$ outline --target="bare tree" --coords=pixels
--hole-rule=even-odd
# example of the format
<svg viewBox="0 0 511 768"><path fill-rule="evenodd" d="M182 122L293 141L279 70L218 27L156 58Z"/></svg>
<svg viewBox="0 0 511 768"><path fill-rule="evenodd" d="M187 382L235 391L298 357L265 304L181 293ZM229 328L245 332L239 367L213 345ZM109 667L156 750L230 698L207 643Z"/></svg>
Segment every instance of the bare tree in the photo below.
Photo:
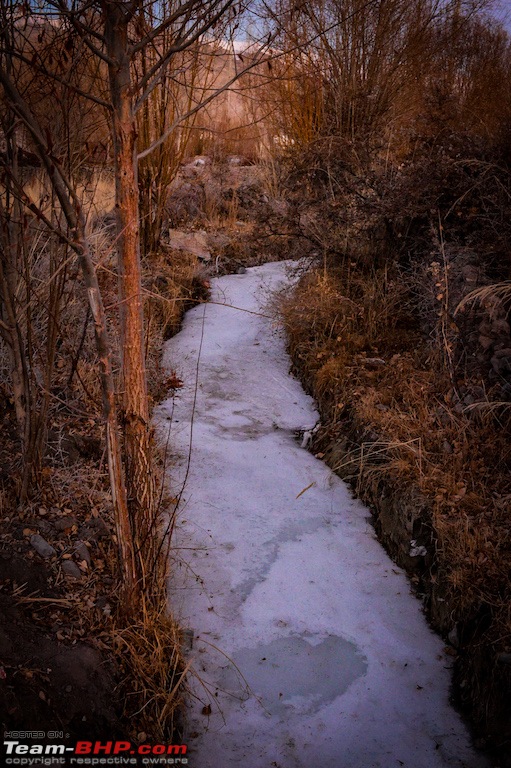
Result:
<svg viewBox="0 0 511 768"><path fill-rule="evenodd" d="M46 20L63 43L64 56L79 45L88 50L96 76L90 87L74 84L74 91L106 111L110 127L114 158L116 231L118 268L121 370L120 403L116 404L104 314L87 238L83 213L72 182L64 172L61 159L55 151L50 130L43 131L40 116L33 110L20 81L12 76L12 61L22 62L26 69L64 85L58 49L36 45L26 46L34 27L29 22L34 15L30 7L1 0L3 21L0 76L4 99L26 130L52 185L65 219L68 232L58 231L77 254L83 271L96 330L97 345L102 367L105 418L108 429L109 464L119 539L126 580L131 590L144 590L157 520L145 362L144 325L141 280L140 198L138 170L138 156L146 157L161 146L184 118L190 117L216 96L214 91L186 109L164 128L162 135L152 136L150 146L140 147L137 141L137 114L158 91L165 90L180 56L214 32L225 36L234 29L243 10L242 4L233 0L138 2L131 0L49 0L38 7L36 18ZM116 407L119 411L122 451L117 443ZM257 60L257 55L233 75L232 81ZM100 79L105 70L108 74L107 85ZM229 87L228 81L219 91Z"/></svg>
<svg viewBox="0 0 511 768"><path fill-rule="evenodd" d="M382 139L389 124L408 111L423 87L425 79L438 76L437 57L448 46L445 66L453 67L455 61L449 46L457 45L464 21L488 3L483 0L338 0L317 0L305 3L294 0L279 0L271 15L271 22L279 31L278 41L283 53L273 87L276 93L276 121L282 116L280 131L287 133L290 140L303 145L318 137L335 136L352 141Z"/></svg>

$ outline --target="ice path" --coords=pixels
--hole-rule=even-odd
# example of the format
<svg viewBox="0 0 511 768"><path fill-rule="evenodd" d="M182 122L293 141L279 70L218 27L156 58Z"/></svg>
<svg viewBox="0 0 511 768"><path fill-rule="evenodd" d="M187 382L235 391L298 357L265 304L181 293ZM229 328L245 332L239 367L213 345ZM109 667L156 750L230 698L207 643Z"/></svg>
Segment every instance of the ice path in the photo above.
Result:
<svg viewBox="0 0 511 768"><path fill-rule="evenodd" d="M189 764L194 768L438 768L485 767L485 759L471 748L465 727L448 702L449 662L440 639L430 631L406 580L375 539L367 511L325 465L299 446L295 431L312 427L318 418L313 402L290 375L281 334L271 319L214 304L194 308L187 314L182 331L166 345L165 362L185 383L177 396L160 405L156 421L163 439L170 425L170 443L175 462L170 477L173 490L182 482L187 465L192 407L195 398L191 463L174 541L176 550L170 589L172 610L195 634L191 658L207 689L197 682L194 689L201 700L191 700L188 717ZM290 281L284 263L251 268L247 273L213 280L213 300L262 313L269 293Z"/></svg>

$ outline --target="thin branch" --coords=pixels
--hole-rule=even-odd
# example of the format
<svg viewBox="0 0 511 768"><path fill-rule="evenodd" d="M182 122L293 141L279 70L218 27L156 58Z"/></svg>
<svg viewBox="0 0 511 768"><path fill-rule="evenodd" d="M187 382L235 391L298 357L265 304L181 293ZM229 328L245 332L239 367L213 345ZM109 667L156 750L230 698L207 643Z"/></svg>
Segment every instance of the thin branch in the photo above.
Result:
<svg viewBox="0 0 511 768"><path fill-rule="evenodd" d="M130 49L134 55L141 50L149 43L153 41L162 34L179 19L190 18L191 14L195 8L200 9L205 4L196 0L190 0L178 8L174 13L169 16ZM233 5L236 0L215 0L206 4L207 9L200 18L205 19L212 11L216 6L221 5L222 9L220 15ZM210 19L209 23L204 26L203 32L207 31L216 22L218 13L214 17Z"/></svg>
<svg viewBox="0 0 511 768"><path fill-rule="evenodd" d="M0 162L5 171L16 188L16 192L19 200L37 219L44 223L47 228L61 240L61 242L66 244L76 252L76 242L72 241L63 231L60 227L57 227L42 211L32 200L18 180L7 163L0 157ZM66 266L68 262L66 261L62 267ZM1 81L1 69L0 71L0 83Z"/></svg>
<svg viewBox="0 0 511 768"><path fill-rule="evenodd" d="M41 74L59 83L87 100L91 101L104 108L111 110L112 108L110 103L96 96L90 92L86 92L71 83L63 77L62 77L55 72L51 72L44 67L42 63L39 65L18 51L13 50L8 53L14 58L15 58L31 67L39 74Z"/></svg>
<svg viewBox="0 0 511 768"><path fill-rule="evenodd" d="M206 98L202 100L194 107L175 119L169 127L164 131L162 135L143 151L138 154L139 161L146 157L165 142L174 131L180 123L186 120L194 115L231 87L239 78L256 67L261 64L262 59L261 57L263 50L267 48L267 43L257 51L259 57L254 61L247 65L241 70L235 73L224 85L217 89ZM136 102L136 110L140 107L142 100Z"/></svg>
<svg viewBox="0 0 511 768"><path fill-rule="evenodd" d="M65 18L67 18L86 46L90 49L92 53L98 57L110 66L115 66L115 62L102 50L92 43L89 36L96 38L99 42L104 43L105 39L102 35L94 30L88 25L83 24L78 18L78 13L68 9L65 0L58 0L53 5L59 9ZM80 10L83 14L84 7Z"/></svg>
<svg viewBox="0 0 511 768"><path fill-rule="evenodd" d="M186 21L181 26L181 30L176 34L177 39L175 43L167 49L166 53L153 66L137 85L139 90L149 89L151 79L156 76L157 72L168 63L175 54L183 51L190 47L218 22L222 15L232 4L235 0L228 0L220 10L215 14L213 18L209 18L209 12L204 14L198 18L185 35L184 31L186 26ZM140 104L146 99L148 94L145 91L139 98Z"/></svg>

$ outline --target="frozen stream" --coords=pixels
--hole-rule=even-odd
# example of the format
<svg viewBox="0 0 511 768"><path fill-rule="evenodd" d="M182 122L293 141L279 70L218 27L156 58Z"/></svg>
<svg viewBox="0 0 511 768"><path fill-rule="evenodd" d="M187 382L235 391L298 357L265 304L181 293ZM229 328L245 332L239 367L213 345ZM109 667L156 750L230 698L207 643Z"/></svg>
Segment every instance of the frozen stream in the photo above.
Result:
<svg viewBox="0 0 511 768"><path fill-rule="evenodd" d="M186 740L191 768L472 768L488 765L472 748L465 726L449 704L449 657L444 654L442 641L431 632L402 572L391 562L375 538L367 509L352 497L345 485L301 446L294 433L312 427L318 418L313 402L290 375L282 335L271 319L262 316L270 292L290 281L285 263L266 265L213 281L213 304L198 306L187 313L182 331L166 345L165 364L185 382L175 397L160 405L156 419L163 440L169 431L173 457L170 480L174 493L186 475L191 433L191 416L194 409L190 466L175 534L170 595L172 612L195 633L191 655L198 676L193 685L197 698L190 701ZM253 311L249 314L219 303Z"/></svg>

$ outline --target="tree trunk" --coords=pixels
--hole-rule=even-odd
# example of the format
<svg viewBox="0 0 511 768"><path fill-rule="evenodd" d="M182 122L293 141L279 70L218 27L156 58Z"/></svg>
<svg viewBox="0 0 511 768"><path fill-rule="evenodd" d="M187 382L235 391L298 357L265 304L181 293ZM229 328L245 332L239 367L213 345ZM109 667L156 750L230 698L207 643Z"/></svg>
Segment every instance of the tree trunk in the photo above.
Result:
<svg viewBox="0 0 511 768"><path fill-rule="evenodd" d="M153 519L155 498L152 462L144 346L144 324L141 285L140 237L139 224L139 195L136 150L136 124L132 96L128 33L129 15L121 4L106 1L103 5L105 22L106 51L110 60L109 69L110 90L113 110L112 128L115 159L116 207L122 370L122 409L128 498L135 544L140 552L148 542Z"/></svg>

